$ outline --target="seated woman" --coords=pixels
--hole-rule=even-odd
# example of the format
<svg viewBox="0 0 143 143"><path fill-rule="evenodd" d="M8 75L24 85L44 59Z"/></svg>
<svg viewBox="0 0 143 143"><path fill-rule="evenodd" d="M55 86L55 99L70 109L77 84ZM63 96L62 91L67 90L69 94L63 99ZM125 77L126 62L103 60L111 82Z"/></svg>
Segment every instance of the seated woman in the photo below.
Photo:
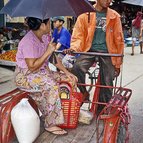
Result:
<svg viewBox="0 0 143 143"><path fill-rule="evenodd" d="M64 81L72 81L72 86L76 85L77 79L74 75L67 71L58 59L53 53L56 47L55 48L52 44L52 40L50 43L48 40L47 34L50 33L50 20L48 19L42 21L42 20L35 18L30 17L26 20L30 30L23 38L20 42L18 47L18 51L16 57L17 64L16 71L15 70L16 74L15 80L17 87L23 90L31 92L36 92L36 94L31 95L33 99L34 99L43 115L43 117L45 124L45 130L46 130L54 134L62 135L67 133L66 131L61 129L62 128L60 128L56 126L64 123L64 121L63 112L61 106L61 101L59 97L59 81L63 80ZM50 71L48 67L48 61L50 60L54 60L55 62L55 66L61 70L62 71L64 71L58 73Z"/></svg>

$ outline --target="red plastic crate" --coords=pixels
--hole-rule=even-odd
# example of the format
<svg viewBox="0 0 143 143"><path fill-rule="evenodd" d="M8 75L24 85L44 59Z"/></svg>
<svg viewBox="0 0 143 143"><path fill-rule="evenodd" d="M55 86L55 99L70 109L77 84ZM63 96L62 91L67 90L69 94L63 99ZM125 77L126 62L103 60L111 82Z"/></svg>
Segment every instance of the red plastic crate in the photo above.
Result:
<svg viewBox="0 0 143 143"><path fill-rule="evenodd" d="M0 143L8 143L12 142L12 141L15 137L14 129L13 128L11 122L11 111L16 104L23 98L28 98L28 100L33 108L37 111L38 114L38 109L33 99L30 97L28 92L25 92L18 89L16 89L12 91L1 96L0 97Z"/></svg>

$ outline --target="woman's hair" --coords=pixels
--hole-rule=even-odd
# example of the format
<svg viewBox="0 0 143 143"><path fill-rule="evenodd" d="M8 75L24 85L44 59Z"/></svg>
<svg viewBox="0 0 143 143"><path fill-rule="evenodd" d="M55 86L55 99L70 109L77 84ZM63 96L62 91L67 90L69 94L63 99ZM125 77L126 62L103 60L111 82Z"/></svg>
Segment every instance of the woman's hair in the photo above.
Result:
<svg viewBox="0 0 143 143"><path fill-rule="evenodd" d="M44 20L42 20L38 18L31 17L27 17L26 20L28 22L26 22L30 30L38 30L40 27L42 23L43 23L47 24L49 20L49 18Z"/></svg>

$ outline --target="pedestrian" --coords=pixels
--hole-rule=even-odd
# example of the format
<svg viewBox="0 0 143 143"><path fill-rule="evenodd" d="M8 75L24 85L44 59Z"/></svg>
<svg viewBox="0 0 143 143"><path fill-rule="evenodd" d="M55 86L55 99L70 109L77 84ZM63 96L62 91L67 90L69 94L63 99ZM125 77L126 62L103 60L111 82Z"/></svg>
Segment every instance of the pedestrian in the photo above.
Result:
<svg viewBox="0 0 143 143"><path fill-rule="evenodd" d="M29 17L27 20L27 24L29 28L29 32L28 32L19 43L18 50L16 56L16 64L17 64L15 73L16 73L15 81L18 88L30 92L36 92L36 94L30 96L34 99L43 115L43 118L45 122L45 130L54 134L58 135L62 135L67 133L66 131L58 127L57 125L63 124L64 122L63 112L61 106L61 101L59 95L59 82L62 80L70 82L73 86L72 86L74 91L74 86L76 83L76 77L64 68L64 67L58 59L56 55L52 54L55 50L55 46L52 45L52 40L50 43L47 39L47 35L50 31L50 20L48 19L42 20L37 18ZM57 67L62 71L64 71L62 73L58 72L54 72L50 71L48 67L48 63L49 61L53 61L56 67Z"/></svg>
<svg viewBox="0 0 143 143"><path fill-rule="evenodd" d="M142 16L142 12L137 12L136 18L132 21L132 53L131 54L133 57L134 53L134 49L136 41L139 40L140 36L141 26ZM142 41L140 41L140 48L142 51Z"/></svg>
<svg viewBox="0 0 143 143"><path fill-rule="evenodd" d="M70 49L66 50L65 49L65 53L71 53L72 51L83 52L98 52L102 53L119 54L123 54L124 42L122 27L120 16L117 12L109 8L109 6L112 1L113 0L97 0L97 2L95 6L95 12L87 13L85 13L79 16L74 27L72 36ZM120 67L122 63L122 57L99 57L86 55L82 55L77 58L77 59L73 67L71 72L77 76L80 83L85 83L85 74L93 64L95 62L99 62L100 70L100 81L101 85L112 86L113 86L113 81L114 77L119 75L120 71ZM111 99L112 95L112 89L106 88L101 88L100 91L99 101L102 102L107 102ZM83 93L83 99L85 100L89 100L89 94L84 86L79 86L80 91Z"/></svg>
<svg viewBox="0 0 143 143"><path fill-rule="evenodd" d="M60 50L61 51L65 49L68 49L70 47L71 35L68 30L64 27L63 26L63 25L65 21L63 16L56 16L58 17L53 17L52 19L54 27L54 30L52 36L54 38L53 42L56 46L56 50ZM64 54L59 54L60 59L62 59L64 56Z"/></svg>
<svg viewBox="0 0 143 143"><path fill-rule="evenodd" d="M141 24L140 37L139 35L140 45L140 54L143 54L143 20L142 20Z"/></svg>

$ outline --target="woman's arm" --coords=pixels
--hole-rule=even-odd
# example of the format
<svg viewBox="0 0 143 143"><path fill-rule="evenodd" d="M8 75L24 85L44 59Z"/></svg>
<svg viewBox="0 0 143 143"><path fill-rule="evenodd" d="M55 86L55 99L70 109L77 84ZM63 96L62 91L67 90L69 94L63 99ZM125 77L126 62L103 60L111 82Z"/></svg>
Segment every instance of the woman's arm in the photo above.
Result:
<svg viewBox="0 0 143 143"><path fill-rule="evenodd" d="M54 47L51 43L48 45L48 47L45 53L39 58L25 58L25 60L29 70L33 72L40 68L44 63L46 59L47 60L48 57L52 54L55 49L55 45Z"/></svg>
<svg viewBox="0 0 143 143"><path fill-rule="evenodd" d="M61 46L62 44L58 42L56 46L56 50L58 50Z"/></svg>

